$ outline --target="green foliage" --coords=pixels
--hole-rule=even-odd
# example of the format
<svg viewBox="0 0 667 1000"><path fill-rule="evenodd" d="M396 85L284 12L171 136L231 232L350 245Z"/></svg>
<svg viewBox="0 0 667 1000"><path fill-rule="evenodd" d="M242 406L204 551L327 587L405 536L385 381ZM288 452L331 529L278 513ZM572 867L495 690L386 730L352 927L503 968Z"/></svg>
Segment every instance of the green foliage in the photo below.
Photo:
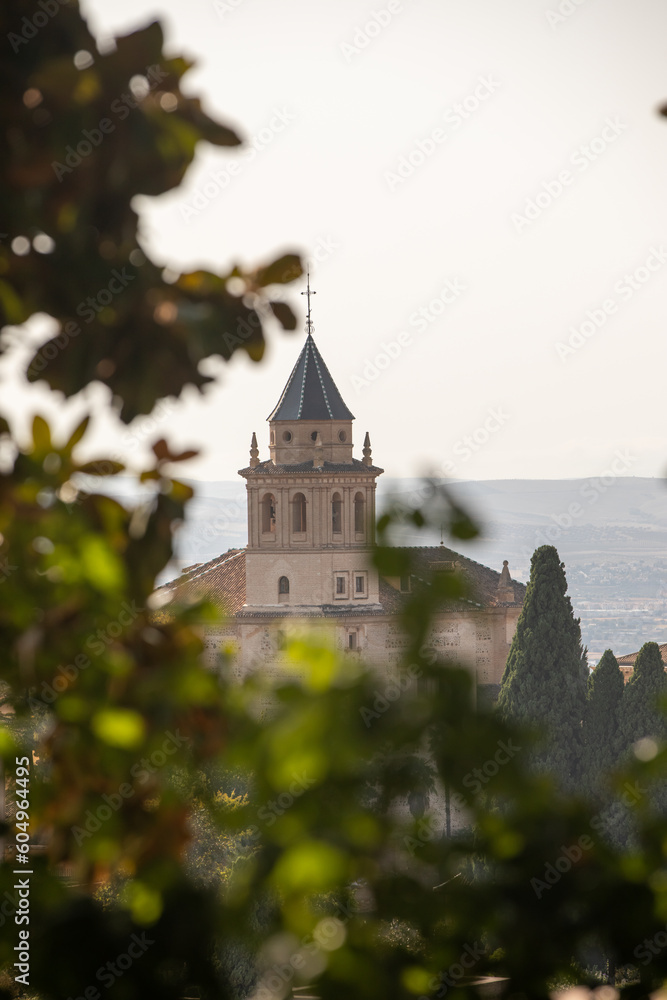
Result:
<svg viewBox="0 0 667 1000"><path fill-rule="evenodd" d="M59 442L39 416L27 442L11 437L0 479L0 646L3 707L0 752L11 799L16 756L30 758L30 833L44 835L45 853L34 854L30 901L31 989L57 1000L100 986L107 998L235 998L257 986L260 998L314 982L321 999L406 1000L451 988L458 968L507 976L507 996L542 997L588 963L593 946L626 965L667 921L663 823L637 806L638 850L620 855L599 832L601 815L563 795L530 766L530 742L507 718L477 702L471 671L439 662L428 643L433 612L471 597L455 574L432 574L412 593L403 623L407 639L402 665L420 680L380 713L368 714L378 697L378 676L313 640L294 641L282 652L273 683L260 674L239 682L224 668L220 679L203 666L203 630L218 619L205 604L161 611L153 594L156 576L171 559L173 526L182 521L192 490L173 477L173 466L191 453L174 454L166 440L153 442L153 461L136 475L151 495L135 513L83 486L82 474L114 477L121 469L114 460L81 463L87 420ZM0 244L0 304L7 322L22 323L39 311L54 317L60 332L31 361L26 374L72 396L96 380L107 384L125 422L189 383L202 387L199 361L240 348L260 357L267 313L292 326L288 305L271 306L263 289L299 276L296 256L223 276L197 271L173 280L139 250L133 194L159 194L179 183L201 140L232 146L238 138L180 90L186 60L164 56L158 24L137 31L100 56L74 1L59 7L49 24L28 39L19 34L36 10L27 0L11 0L0 10L0 26L13 54L2 61L0 103L8 144L0 172L0 210L9 240ZM506 716L545 720L549 701L561 712L562 734L576 735L575 697L583 698L581 651L557 553L539 549L503 695ZM391 513L380 523L376 564L387 576L411 573L410 553L387 545L397 521L407 518L416 530L447 524L453 538L473 538L478 529L436 484L429 484L423 509ZM405 798L443 782L464 802L469 828L447 839L433 814ZM0 866L0 962L9 969L15 959L16 855ZM639 785L664 773L665 750L632 758L618 781ZM667 975L664 949L639 968L636 996L656 991ZM136 937L147 945L111 982L99 978ZM648 653L638 663L637 692L658 676ZM471 774L495 763L492 784L476 790ZM131 276L107 303L112 271ZM221 770L243 776L248 786L214 782ZM103 135L89 152L77 151L85 132ZM553 764L565 771L562 748L552 735ZM231 276L244 281L243 298L228 291ZM520 693L530 696L530 713L519 707ZM657 734L658 717L641 734ZM537 670L546 690L538 697Z"/></svg>
<svg viewBox="0 0 667 1000"><path fill-rule="evenodd" d="M232 129L209 118L198 98L184 94L180 82L192 64L180 56L164 56L162 29L157 21L115 41L115 48L100 54L75 1L60 6L51 22L32 39L21 35L36 12L29 0L11 0L0 9L0 35L9 42L0 70L3 126L9 145L0 170L0 217L7 236L0 244L0 323L22 323L36 312L45 312L59 322L59 332L33 356L26 371L29 381L43 380L69 397L93 381L105 383L119 404L122 421L151 411L156 401L168 395L178 397L186 384L201 388L212 379L199 371L200 362L214 354L227 360L240 347L257 361L264 351L263 316L270 310L285 328L294 329L296 320L288 305L269 302L263 288L287 282L301 275L300 259L293 253L248 270L236 265L226 276L200 270L167 279L161 266L147 258L141 247L132 199L137 194L160 195L180 184L201 140L223 147L237 147L242 141ZM27 252L18 257L9 246L16 236L26 240ZM243 280L244 295L231 294L227 284L232 277ZM89 64L78 69L73 57L89 54Z"/></svg>
<svg viewBox="0 0 667 1000"><path fill-rule="evenodd" d="M667 691L667 679L659 648L655 642L649 642L644 644L638 654L632 675L625 689L620 724L620 730L623 749L627 751L637 740L649 738L658 741L664 740L667 735L667 726L664 713L661 709L660 701Z"/></svg>
<svg viewBox="0 0 667 1000"><path fill-rule="evenodd" d="M573 790L577 784L582 754L581 726L586 687L586 674L578 619L574 618L570 598L566 595L567 585L564 568L554 547L546 545L537 549L532 557L530 580L503 676L497 707L505 718L532 725L541 733L541 745L534 757L537 768L555 775L564 788Z"/></svg>
<svg viewBox="0 0 667 1000"><path fill-rule="evenodd" d="M589 678L587 699L583 722L584 750L584 773L587 792L595 801L603 802L606 778L618 763L620 750L619 731L621 716L621 703L624 692L624 679L612 650L606 650Z"/></svg>

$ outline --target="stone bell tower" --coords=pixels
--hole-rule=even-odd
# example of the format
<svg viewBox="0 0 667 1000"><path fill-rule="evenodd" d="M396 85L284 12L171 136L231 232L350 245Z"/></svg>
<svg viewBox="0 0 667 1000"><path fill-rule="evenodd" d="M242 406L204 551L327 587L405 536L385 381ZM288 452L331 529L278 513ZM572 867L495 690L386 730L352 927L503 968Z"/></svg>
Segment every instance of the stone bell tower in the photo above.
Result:
<svg viewBox="0 0 667 1000"><path fill-rule="evenodd" d="M310 302L312 293L308 282L308 308L305 344L276 406L269 417L269 460L260 461L256 435L252 435L249 466L238 473L246 479L248 516L248 544L246 552L246 613L276 612L276 606L281 606L281 613L312 616L354 612L379 606L378 573L370 564L370 551L374 541L376 479L384 471L372 463L369 434L365 435L362 460L353 457L353 415L346 406L313 339Z"/></svg>

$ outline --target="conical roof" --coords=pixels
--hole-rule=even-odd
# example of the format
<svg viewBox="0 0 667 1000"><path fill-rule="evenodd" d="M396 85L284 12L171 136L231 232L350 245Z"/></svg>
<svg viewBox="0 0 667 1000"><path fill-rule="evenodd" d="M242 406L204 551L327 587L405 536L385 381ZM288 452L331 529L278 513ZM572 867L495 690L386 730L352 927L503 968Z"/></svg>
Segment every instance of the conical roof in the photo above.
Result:
<svg viewBox="0 0 667 1000"><path fill-rule="evenodd" d="M355 418L344 402L316 346L312 336L308 334L305 344L285 387L277 405L268 418L269 421L280 420L351 420Z"/></svg>

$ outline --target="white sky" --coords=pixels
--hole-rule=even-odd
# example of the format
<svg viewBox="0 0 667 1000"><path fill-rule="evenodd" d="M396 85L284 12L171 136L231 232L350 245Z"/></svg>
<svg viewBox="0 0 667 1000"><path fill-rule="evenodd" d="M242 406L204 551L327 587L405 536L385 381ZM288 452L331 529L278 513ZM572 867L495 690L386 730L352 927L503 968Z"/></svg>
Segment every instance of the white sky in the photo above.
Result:
<svg viewBox="0 0 667 1000"><path fill-rule="evenodd" d="M395 476L448 469L464 479L593 476L603 474L619 449L627 457L628 475L661 475L667 466L664 387L667 297L667 122L655 110L667 95L667 4L651 0L393 0L391 21L360 49L350 49L375 11L389 10L389 0L113 0L87 0L82 5L98 35L126 32L160 16L170 51L196 57L198 66L185 77L186 89L203 95L208 111L264 145L255 155L203 146L181 189L159 199L140 199L145 245L155 259L181 269L254 264L292 247L324 258L313 267L315 339L356 421L356 451L369 429L375 462ZM222 368L221 383L203 397L192 392L160 422L175 444L202 444L204 455L181 470L185 476L230 480L247 461L251 431L257 430L262 457L268 457L266 417L275 404L303 343L302 282L286 296L300 308L299 332L290 336L272 328L266 359L259 367L242 358ZM608 299L615 311L563 360L555 348ZM386 177L439 127L444 138L405 181ZM408 320L455 280L466 289L421 329ZM405 330L412 340L373 381L364 367ZM127 436L101 421L97 448L126 451ZM519 231L514 216L541 192L544 209ZM666 253L650 259L655 271L638 271L636 290L618 285L663 245ZM214 192L210 174L241 164L223 191ZM571 182L553 199L544 190L564 169ZM501 409L503 425L490 434L481 430L490 410ZM185 210L208 182L205 207L187 219ZM32 389L28 408L48 411L41 389ZM559 5L573 12L552 25L546 16ZM277 111L289 119L280 132L267 132ZM466 100L471 112L465 122L449 109ZM57 410L70 424L80 407L78 403ZM473 97L481 77L490 82L481 101ZM575 152L593 142L593 163ZM474 453L461 442L477 432Z"/></svg>

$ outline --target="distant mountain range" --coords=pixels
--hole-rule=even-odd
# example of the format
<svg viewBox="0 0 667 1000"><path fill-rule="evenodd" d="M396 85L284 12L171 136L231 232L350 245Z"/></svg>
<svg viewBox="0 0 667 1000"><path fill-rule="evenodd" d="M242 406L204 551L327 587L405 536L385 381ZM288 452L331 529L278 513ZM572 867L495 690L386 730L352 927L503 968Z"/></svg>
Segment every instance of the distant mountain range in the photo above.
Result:
<svg viewBox="0 0 667 1000"><path fill-rule="evenodd" d="M555 544L567 566L577 566L594 560L606 563L640 559L652 564L667 557L667 482L660 479L626 477L613 479L541 480L504 480L456 482L448 486L454 498L477 518L484 534L472 544L456 543L452 545L474 559L499 570L507 558L514 577L527 582L532 551L541 544ZM247 544L245 485L236 481L213 482L191 482L197 493L178 539L179 559L183 565L212 558L226 549ZM409 504L418 502L422 479L380 479L378 487L378 510L394 500ZM437 531L426 538L416 530L404 536L404 544L439 544L440 536Z"/></svg>
<svg viewBox="0 0 667 1000"><path fill-rule="evenodd" d="M456 501L472 513L482 528L481 538L469 544L443 539L466 556L499 571L507 558L513 578L527 583L532 552L542 544L555 544L566 567L570 594L594 660L608 644L618 653L630 652L645 640L667 641L667 481L651 478L611 477L568 480L502 480L455 482L448 487ZM240 481L191 482L197 493L188 510L188 519L177 534L177 563L163 575L163 580L176 575L183 566L208 560L230 548L245 546L247 539L246 493ZM378 510L393 501L409 504L418 503L423 481L414 479L383 479L378 482ZM412 529L395 538L398 545L438 545L440 532L425 533ZM139 499L131 483L117 480L113 493L125 502L135 503Z"/></svg>

